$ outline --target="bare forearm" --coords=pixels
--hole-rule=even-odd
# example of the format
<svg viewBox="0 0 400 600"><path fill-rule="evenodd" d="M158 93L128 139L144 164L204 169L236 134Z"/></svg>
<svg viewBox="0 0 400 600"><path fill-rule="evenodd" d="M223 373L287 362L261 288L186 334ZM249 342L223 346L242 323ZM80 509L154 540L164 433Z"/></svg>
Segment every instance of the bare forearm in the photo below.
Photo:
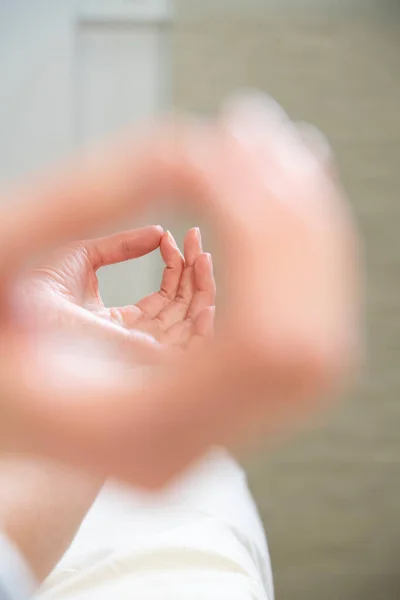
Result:
<svg viewBox="0 0 400 600"><path fill-rule="evenodd" d="M60 559L71 543L82 521L97 495L102 484L100 480L58 464L30 459L7 458L0 459L0 528L19 549L31 567L39 582L43 581Z"/></svg>

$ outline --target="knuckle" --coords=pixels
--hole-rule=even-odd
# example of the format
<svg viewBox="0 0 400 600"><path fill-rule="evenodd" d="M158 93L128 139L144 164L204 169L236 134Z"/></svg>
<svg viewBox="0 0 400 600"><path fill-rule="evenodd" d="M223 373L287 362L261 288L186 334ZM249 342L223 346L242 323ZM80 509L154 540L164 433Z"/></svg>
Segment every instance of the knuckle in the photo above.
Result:
<svg viewBox="0 0 400 600"><path fill-rule="evenodd" d="M131 251L131 246L128 240L124 238L120 240L119 245L119 251L123 257L128 257Z"/></svg>
<svg viewBox="0 0 400 600"><path fill-rule="evenodd" d="M173 294L171 290L169 293L168 290L163 286L161 286L159 292L158 292L160 297L163 299L172 299Z"/></svg>

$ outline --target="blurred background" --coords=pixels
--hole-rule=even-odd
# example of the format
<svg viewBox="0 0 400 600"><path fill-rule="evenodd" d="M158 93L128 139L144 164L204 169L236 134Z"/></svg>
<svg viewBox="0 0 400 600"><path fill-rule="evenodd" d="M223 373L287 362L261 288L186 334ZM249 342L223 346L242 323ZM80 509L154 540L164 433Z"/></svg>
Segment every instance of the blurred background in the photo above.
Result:
<svg viewBox="0 0 400 600"><path fill-rule="evenodd" d="M400 2L391 0L164 0L0 0L0 179L5 186L14 179L53 163L78 147L128 123L173 107L213 115L227 94L245 88L259 88L273 95L295 119L310 121L327 133L336 154L340 171L362 231L368 268L367 303L369 363L359 389L319 426L274 451L261 450L246 460L249 478L267 530L273 562L278 600L389 600L400 599L400 402L400 244L398 232L400 217ZM159 286L160 261L152 256L133 266L122 266L100 274L105 301L125 304ZM191 217L173 220L172 227L180 239Z"/></svg>

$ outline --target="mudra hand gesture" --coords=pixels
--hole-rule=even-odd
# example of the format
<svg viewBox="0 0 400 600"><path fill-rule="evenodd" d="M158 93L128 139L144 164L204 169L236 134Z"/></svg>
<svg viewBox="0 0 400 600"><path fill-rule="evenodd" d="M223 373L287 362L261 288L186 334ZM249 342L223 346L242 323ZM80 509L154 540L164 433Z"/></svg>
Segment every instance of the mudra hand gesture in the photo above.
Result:
<svg viewBox="0 0 400 600"><path fill-rule="evenodd" d="M24 303L26 315L42 333L46 330L53 335L86 336L91 340L111 344L131 366L163 364L178 357L187 349L197 347L212 335L214 318L215 288L211 256L202 250L201 236L199 228L189 230L184 241L184 256L180 251L172 234L158 226L149 226L100 238L72 243L56 251L45 263L31 271L18 288L20 298ZM97 272L103 266L131 260L152 252L156 249L160 250L165 266L159 290L133 304L120 307L105 307L100 294Z"/></svg>
<svg viewBox="0 0 400 600"><path fill-rule="evenodd" d="M356 356L358 337L358 272L356 239L346 203L327 163L326 149L314 136L305 137L278 107L256 99L229 106L218 123L202 126L189 120L160 125L136 141L121 141L116 147L87 159L20 194L20 204L10 206L2 221L0 264L3 276L2 393L1 412L8 434L2 437L27 449L117 475L143 486L160 486L214 443L227 443L244 435L254 421L284 424L285 413L304 413L341 384ZM90 229L138 210L161 196L183 196L213 225L222 259L226 301L214 342L182 355L181 359L155 375L138 379L112 365L112 361L94 360L94 369L88 354L79 358L79 367L71 374L59 360L55 376L45 371L53 352L30 343L29 335L22 334L8 306L13 279L28 254L36 254L64 240L86 237Z"/></svg>

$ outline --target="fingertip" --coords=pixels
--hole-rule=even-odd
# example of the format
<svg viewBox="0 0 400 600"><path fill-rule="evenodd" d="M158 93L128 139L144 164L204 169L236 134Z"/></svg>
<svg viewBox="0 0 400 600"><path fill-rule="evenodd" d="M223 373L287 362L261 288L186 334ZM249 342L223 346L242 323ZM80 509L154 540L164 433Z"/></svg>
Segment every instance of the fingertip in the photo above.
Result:
<svg viewBox="0 0 400 600"><path fill-rule="evenodd" d="M169 230L163 233L160 244L160 249L162 257L167 266L169 266L171 262L176 263L177 259L178 261L183 263L183 257L180 251L175 239Z"/></svg>
<svg viewBox="0 0 400 600"><path fill-rule="evenodd" d="M157 249L160 246L162 238L163 233L163 229L159 226L152 226L151 229L151 236L154 240L154 244Z"/></svg>
<svg viewBox="0 0 400 600"><path fill-rule="evenodd" d="M199 247L202 248L202 239L201 232L199 227L195 227L194 230L195 235L198 243Z"/></svg>
<svg viewBox="0 0 400 600"><path fill-rule="evenodd" d="M168 243L169 239L168 231L162 233L161 238L160 245L164 245Z"/></svg>
<svg viewBox="0 0 400 600"><path fill-rule="evenodd" d="M164 229L159 225L151 225L149 226L144 228L140 230L133 230L132 233L135 234L139 231L140 231L148 237L151 236L152 240L153 239L159 240L159 243L161 243L162 236L164 232Z"/></svg>
<svg viewBox="0 0 400 600"><path fill-rule="evenodd" d="M178 247L175 239L169 230L168 230L163 233L162 237L161 242L175 249L178 249Z"/></svg>
<svg viewBox="0 0 400 600"><path fill-rule="evenodd" d="M198 241L197 230L198 229L194 227L189 229L188 230L185 235L184 240L184 244L191 243Z"/></svg>
<svg viewBox="0 0 400 600"><path fill-rule="evenodd" d="M175 238L169 230L168 231L168 238L171 244L179 253L182 257L182 254L180 250L177 242Z"/></svg>
<svg viewBox="0 0 400 600"><path fill-rule="evenodd" d="M298 122L296 125L300 138L306 149L317 161L323 169L330 173L334 172L335 168L333 152L330 144L327 138L318 128L311 124L306 122Z"/></svg>
<svg viewBox="0 0 400 600"><path fill-rule="evenodd" d="M194 227L189 229L185 237L184 242L184 253L185 259L187 266L193 266L195 262L198 257L202 252L202 242L200 229L198 227Z"/></svg>
<svg viewBox="0 0 400 600"><path fill-rule="evenodd" d="M225 103L222 109L222 121L231 133L242 146L252 151L259 148L260 144L264 147L265 141L272 134L276 134L289 124L289 118L281 106L271 97L267 94L256 90L248 90L234 96Z"/></svg>
<svg viewBox="0 0 400 600"><path fill-rule="evenodd" d="M206 279L209 280L214 278L213 265L212 257L210 253L201 253L196 259L194 264L195 274L196 278Z"/></svg>

